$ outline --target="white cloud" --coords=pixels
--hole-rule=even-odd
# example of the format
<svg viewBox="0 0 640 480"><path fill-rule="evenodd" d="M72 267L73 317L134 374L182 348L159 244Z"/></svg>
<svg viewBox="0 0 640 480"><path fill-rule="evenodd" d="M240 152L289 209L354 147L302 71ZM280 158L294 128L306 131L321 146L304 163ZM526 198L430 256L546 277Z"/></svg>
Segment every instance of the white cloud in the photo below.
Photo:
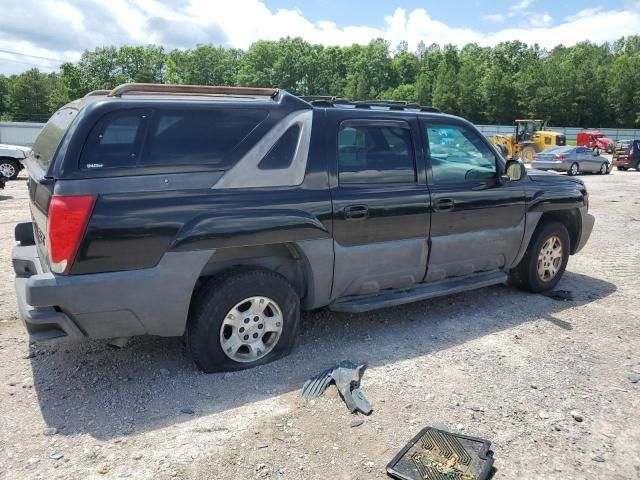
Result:
<svg viewBox="0 0 640 480"><path fill-rule="evenodd" d="M483 16L482 15L483 20L490 22L499 23L501 23L505 21L505 16L502 14L488 14Z"/></svg>
<svg viewBox="0 0 640 480"><path fill-rule="evenodd" d="M521 1L511 6L509 9L511 12L516 13L522 12L527 10L529 6L533 3L533 0L521 0Z"/></svg>
<svg viewBox="0 0 640 480"><path fill-rule="evenodd" d="M56 69L60 62L77 60L83 50L108 45L158 43L170 48L187 48L203 43L246 48L259 39L276 39L286 36L300 36L311 42L329 45L349 45L353 43L366 43L376 37L386 38L393 45L405 39L413 49L419 42L463 45L470 42L491 46L503 41L516 40L551 48L559 44L571 45L584 40L600 43L640 32L640 3L636 1L618 9L588 9L554 24L550 14L528 11L533 0L523 0L513 5L509 11L522 20L486 33L470 28L453 27L430 16L427 10L420 8L409 11L398 7L381 20L383 26L353 25L342 27L331 21L310 22L299 9L270 10L261 0L212 1L200 0L3 0L3 20L0 24L0 49L53 59L47 60L0 52L0 73L16 73L33 66L49 71ZM500 13L484 19L498 22ZM604 28L608 24L617 28Z"/></svg>
<svg viewBox="0 0 640 480"><path fill-rule="evenodd" d="M533 27L547 27L551 25L553 19L547 12L542 14L534 14L529 16L529 24Z"/></svg>
<svg viewBox="0 0 640 480"><path fill-rule="evenodd" d="M603 7L596 7L584 9L573 15L568 16L564 19L569 22L583 18L587 18L592 17L599 14L603 11Z"/></svg>

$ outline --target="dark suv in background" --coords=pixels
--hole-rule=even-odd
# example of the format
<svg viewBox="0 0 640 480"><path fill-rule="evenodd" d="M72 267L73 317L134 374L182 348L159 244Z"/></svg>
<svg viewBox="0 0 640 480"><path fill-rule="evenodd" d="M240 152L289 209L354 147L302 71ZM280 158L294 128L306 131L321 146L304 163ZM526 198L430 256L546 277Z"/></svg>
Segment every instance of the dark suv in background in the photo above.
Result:
<svg viewBox="0 0 640 480"><path fill-rule="evenodd" d="M591 232L595 220L588 212L588 194L582 180L540 172L527 172L519 162L506 162L471 123L429 107L408 104L351 102L322 99L305 100L276 89L127 84L108 92L95 92L60 109L46 124L27 161L32 221L17 226L13 261L20 312L32 340L103 338L139 335L184 336L195 363L205 371L240 369L274 360L292 349L300 321L300 311L326 307L335 311L362 312L506 282L534 292L553 289L563 274L569 255L581 251Z"/></svg>
<svg viewBox="0 0 640 480"><path fill-rule="evenodd" d="M625 171L630 168L634 168L638 171L640 171L640 140L634 140L624 141L617 144L614 150L613 159L613 165L617 167L618 170Z"/></svg>

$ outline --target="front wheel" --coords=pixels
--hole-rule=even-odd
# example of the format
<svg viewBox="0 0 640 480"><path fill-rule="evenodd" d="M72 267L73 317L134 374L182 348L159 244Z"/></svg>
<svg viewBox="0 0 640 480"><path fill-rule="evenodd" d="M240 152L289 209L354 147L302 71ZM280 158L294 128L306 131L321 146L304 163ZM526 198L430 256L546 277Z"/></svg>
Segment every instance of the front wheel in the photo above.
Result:
<svg viewBox="0 0 640 480"><path fill-rule="evenodd" d="M566 227L558 222L550 222L539 227L531 240L525 256L517 266L510 271L510 283L519 288L532 292L538 293L552 290L560 280L565 270L568 261L570 245L570 238Z"/></svg>
<svg viewBox="0 0 640 480"><path fill-rule="evenodd" d="M602 176L610 172L609 171L608 164L605 162L603 162L600 168L599 172Z"/></svg>
<svg viewBox="0 0 640 480"><path fill-rule="evenodd" d="M294 345L300 320L300 299L290 283L277 273L261 269L250 269L237 271L211 280L202 286L194 299L186 335L186 344L196 365L205 372L240 370L271 362L289 353Z"/></svg>
<svg viewBox="0 0 640 480"><path fill-rule="evenodd" d="M578 164L574 162L570 167L567 173L570 176L574 176L578 175L579 171L579 166Z"/></svg>
<svg viewBox="0 0 640 480"><path fill-rule="evenodd" d="M2 158L4 159L0 159L0 171L7 179L12 180L17 179L20 169L18 162L14 160L10 159Z"/></svg>

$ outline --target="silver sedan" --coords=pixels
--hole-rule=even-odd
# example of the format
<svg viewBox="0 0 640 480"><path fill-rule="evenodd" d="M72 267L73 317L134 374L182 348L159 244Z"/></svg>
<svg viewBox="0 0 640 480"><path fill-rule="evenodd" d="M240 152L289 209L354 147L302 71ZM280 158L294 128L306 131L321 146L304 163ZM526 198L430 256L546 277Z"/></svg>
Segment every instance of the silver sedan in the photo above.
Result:
<svg viewBox="0 0 640 480"><path fill-rule="evenodd" d="M531 164L532 168L543 170L549 170L565 172L569 175L576 175L582 172L609 174L611 165L607 158L595 153L590 149L585 147L564 146L562 147L552 147L540 153L536 154Z"/></svg>

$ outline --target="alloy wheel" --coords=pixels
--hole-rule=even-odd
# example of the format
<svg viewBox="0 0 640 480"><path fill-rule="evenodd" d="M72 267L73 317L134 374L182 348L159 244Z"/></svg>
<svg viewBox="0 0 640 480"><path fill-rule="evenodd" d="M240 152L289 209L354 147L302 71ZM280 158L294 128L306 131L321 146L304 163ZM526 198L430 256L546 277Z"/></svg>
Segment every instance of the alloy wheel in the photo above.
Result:
<svg viewBox="0 0 640 480"><path fill-rule="evenodd" d="M225 354L233 360L242 363L247 363L257 361L271 352L277 344L283 330L283 315L280 306L273 300L267 297L253 296L245 299L235 305L226 315L220 330L220 344Z"/></svg>
<svg viewBox="0 0 640 480"><path fill-rule="evenodd" d="M554 279L560 270L562 265L563 255L563 249L562 242L559 237L554 235L547 239L543 245L538 255L537 270L539 279L544 282L548 282Z"/></svg>

